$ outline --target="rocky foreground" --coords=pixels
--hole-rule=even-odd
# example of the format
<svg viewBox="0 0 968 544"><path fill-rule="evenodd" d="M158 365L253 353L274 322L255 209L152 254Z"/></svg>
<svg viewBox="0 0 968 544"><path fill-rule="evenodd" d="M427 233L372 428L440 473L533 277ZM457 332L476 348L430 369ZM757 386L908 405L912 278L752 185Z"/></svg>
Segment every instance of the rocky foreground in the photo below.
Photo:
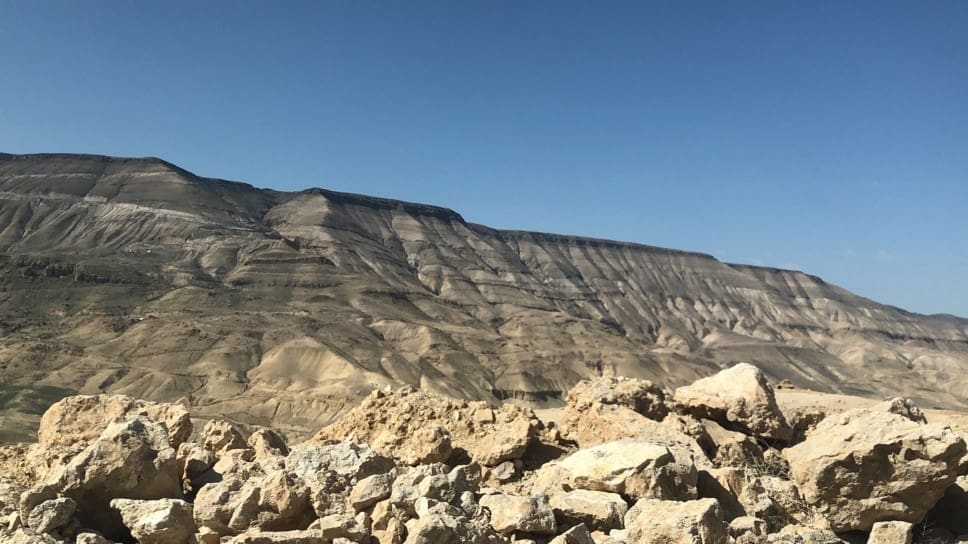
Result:
<svg viewBox="0 0 968 544"><path fill-rule="evenodd" d="M670 393L645 380L610 378L582 381L570 391L561 425L541 421L529 409L447 399L410 388L373 392L363 403L309 440L293 446L268 428L245 429L223 420L211 420L197 433L185 407L107 395L67 397L49 408L41 420L37 443L0 447L0 542L27 544L135 542L146 544L502 543L523 542L563 544L682 543L841 543L968 542L968 460L965 439L943 425L930 423L912 402L897 398L872 407L827 415L822 410L783 414L764 375L754 366L741 364Z"/></svg>

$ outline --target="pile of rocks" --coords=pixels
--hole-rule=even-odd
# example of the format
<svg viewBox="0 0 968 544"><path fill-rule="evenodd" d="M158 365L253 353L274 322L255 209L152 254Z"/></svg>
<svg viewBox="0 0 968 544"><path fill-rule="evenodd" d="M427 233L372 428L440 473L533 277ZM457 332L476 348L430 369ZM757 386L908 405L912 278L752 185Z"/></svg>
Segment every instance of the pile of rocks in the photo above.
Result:
<svg viewBox="0 0 968 544"><path fill-rule="evenodd" d="M671 393L643 380L603 378L578 384L569 394L561 427L541 421L528 409L446 399L410 388L372 394L358 407L308 441L290 447L279 434L264 428L246 430L224 420L210 421L196 434L188 413L178 405L148 403L121 396L82 396L63 399L44 414L36 444L0 447L0 541L15 543L267 544L410 543L678 544L833 543L863 539L879 544L911 543L914 525L930 516L936 536L956 541L968 509L966 441L946 427L927 423L917 408L902 400L826 417L804 432L795 432L778 407L770 386L757 367L741 364Z"/></svg>

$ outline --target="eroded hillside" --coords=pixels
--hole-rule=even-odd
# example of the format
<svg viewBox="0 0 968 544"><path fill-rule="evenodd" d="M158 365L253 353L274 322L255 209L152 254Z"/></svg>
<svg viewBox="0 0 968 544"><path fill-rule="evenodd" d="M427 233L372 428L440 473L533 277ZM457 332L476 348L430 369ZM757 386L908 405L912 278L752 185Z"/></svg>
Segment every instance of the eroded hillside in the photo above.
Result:
<svg viewBox="0 0 968 544"><path fill-rule="evenodd" d="M157 401L188 400L194 412L303 432L317 429L376 388L409 384L454 397L489 400L514 398L543 405L561 404L561 394L580 379L610 374L646 378L673 388L735 361L753 361L773 378L823 391L875 396L907 395L925 406L968 408L968 320L947 316L923 316L875 303L804 273L723 263L708 255L602 240L492 229L465 222L459 214L442 208L315 189L285 194L233 182L201 178L161 160L69 155L0 155L0 399L7 439L37 425L23 413L39 414L52 398L71 393L121 393Z"/></svg>

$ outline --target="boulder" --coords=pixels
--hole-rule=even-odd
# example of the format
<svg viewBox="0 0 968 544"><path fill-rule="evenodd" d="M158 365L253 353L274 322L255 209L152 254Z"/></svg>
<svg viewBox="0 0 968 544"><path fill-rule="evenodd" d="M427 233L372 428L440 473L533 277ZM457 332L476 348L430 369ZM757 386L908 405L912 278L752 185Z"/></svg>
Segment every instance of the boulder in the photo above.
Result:
<svg viewBox="0 0 968 544"><path fill-rule="evenodd" d="M706 457L706 450L700 444L699 438L708 440L701 425L690 418L684 418L674 414L669 415L661 422L650 419L624 406L600 404L594 404L587 409L572 415L565 425L564 434L583 448L623 439L629 439L647 441L668 447L677 457L692 456L696 465L711 466Z"/></svg>
<svg viewBox="0 0 968 544"><path fill-rule="evenodd" d="M927 424L927 418L923 412L911 399L896 397L877 404L869 408L871 411L883 411L900 415L916 423Z"/></svg>
<svg viewBox="0 0 968 544"><path fill-rule="evenodd" d="M390 497L392 490L394 475L390 473L384 474L375 474L362 479L354 486L350 494L350 503L356 511L362 511L379 502Z"/></svg>
<svg viewBox="0 0 968 544"><path fill-rule="evenodd" d="M784 451L784 456L789 462L791 473L807 501L825 515L836 532L853 530L870 531L876 521L894 521L920 522L955 480L966 452L966 443L946 426L918 424L904 416L888 412L865 410L853 410L825 418L805 441Z"/></svg>
<svg viewBox="0 0 968 544"><path fill-rule="evenodd" d="M189 413L184 406L177 404L147 402L122 395L79 395L64 398L50 406L41 418L38 430L38 444L45 449L60 448L76 452L87 446L96 439L110 424L124 422L136 416L143 416L150 420L164 424L171 447L176 449L190 437L193 428Z"/></svg>
<svg viewBox="0 0 968 544"><path fill-rule="evenodd" d="M24 485L17 481L6 477L0 477L0 516L6 516L12 513L19 512L20 497L26 489Z"/></svg>
<svg viewBox="0 0 968 544"><path fill-rule="evenodd" d="M154 422L143 416L137 416L124 422L110 424L93 443L77 455L66 465L48 474L47 479L24 494L21 503L22 521L27 522L29 514L35 506L58 495L71 498L78 504L76 515L84 527L95 529L112 539L125 533L120 516L108 506L112 498L150 499L183 497L175 450L170 445L168 432L163 424Z"/></svg>
<svg viewBox="0 0 968 544"><path fill-rule="evenodd" d="M619 440L580 450L559 461L547 464L540 469L536 477L536 485L540 491L543 486L552 495L555 489L584 489L617 493L634 499L646 497L663 499L682 500L696 497L697 470L693 464L679 462L667 447L650 442L634 440Z"/></svg>
<svg viewBox="0 0 968 544"><path fill-rule="evenodd" d="M201 439L205 449L217 455L226 450L245 449L249 447L246 439L240 427L233 423L222 419L213 419L206 424L201 434Z"/></svg>
<svg viewBox="0 0 968 544"><path fill-rule="evenodd" d="M193 518L192 505L184 501L169 499L147 500L113 499L110 504L113 509L120 513L125 525L139 544L188 544L194 540L193 536L196 531L196 526Z"/></svg>
<svg viewBox="0 0 968 544"><path fill-rule="evenodd" d="M285 469L303 479L315 493L321 490L332 493L340 492L362 479L371 475L385 473L394 467L389 459L378 454L369 445L346 441L328 444L305 444L293 449L285 460Z"/></svg>
<svg viewBox="0 0 968 544"><path fill-rule="evenodd" d="M486 466L493 466L509 460L520 459L537 438L544 426L532 411L510 404L494 407L482 402L457 401L407 386L394 392L374 391L358 406L344 415L331 425L321 430L313 437L312 442L325 443L351 436L356 441L371 444L378 453L407 465L417 457L413 437L421 429L441 428L445 431L454 452ZM433 456L439 457L444 449L443 434L433 430L435 438L431 442L441 446Z"/></svg>
<svg viewBox="0 0 968 544"><path fill-rule="evenodd" d="M913 537L913 524L900 521L888 521L884 522L877 522L873 524L870 534L868 538L867 544L911 544Z"/></svg>
<svg viewBox="0 0 968 544"><path fill-rule="evenodd" d="M567 394L567 405L565 411L566 421L598 404L619 406L627 408L643 416L656 421L662 421L670 411L666 398L666 394L662 388L647 380L622 377L600 377L595 379L579 381Z"/></svg>
<svg viewBox="0 0 968 544"><path fill-rule="evenodd" d="M75 540L75 544L112 544L104 537L97 533L84 531L76 535Z"/></svg>
<svg viewBox="0 0 968 544"><path fill-rule="evenodd" d="M63 497L44 501L40 503L31 510L26 523L32 530L38 533L50 533L68 524L77 508L77 503L69 498Z"/></svg>
<svg viewBox="0 0 968 544"><path fill-rule="evenodd" d="M556 531L556 523L554 513L545 495L529 496L521 496L505 494L493 494L482 496L479 501L480 505L490 511L490 523L493 528L500 533L507 534L515 532L521 532L546 535L553 535Z"/></svg>
<svg viewBox="0 0 968 544"><path fill-rule="evenodd" d="M740 363L709 377L699 380L688 386L678 388L673 398L681 410L697 418L714 420L728 429L783 442L791 440L792 430L777 404L774 393L765 376L757 367L746 363Z"/></svg>
<svg viewBox="0 0 968 544"><path fill-rule="evenodd" d="M582 524L593 530L599 530L606 531L623 528L624 517L628 509L628 505L619 494L601 491L577 489L567 492L554 494L549 497L549 502L555 514L556 520L560 526L572 526L578 524Z"/></svg>
<svg viewBox="0 0 968 544"><path fill-rule="evenodd" d="M496 544L507 541L487 529L480 527L464 516L455 516L441 512L432 512L422 517L407 522L405 544Z"/></svg>
<svg viewBox="0 0 968 544"><path fill-rule="evenodd" d="M571 528L552 539L548 544L595 544L591 534L588 529L588 528L581 524L571 527Z"/></svg>
<svg viewBox="0 0 968 544"><path fill-rule="evenodd" d="M374 449L378 451L393 451L395 459L402 464L411 465L445 462L450 456L453 450L449 432L444 428L438 425L433 425L418 429L402 438L389 430L384 431L375 438L373 444Z"/></svg>
<svg viewBox="0 0 968 544"><path fill-rule="evenodd" d="M227 541L227 544L330 544L331 541L325 540L318 531L308 530L276 531L264 531L254 530L236 536Z"/></svg>
<svg viewBox="0 0 968 544"><path fill-rule="evenodd" d="M27 529L19 528L8 535L0 534L3 538L4 544L60 544L59 541L50 535L43 533L36 533Z"/></svg>
<svg viewBox="0 0 968 544"><path fill-rule="evenodd" d="M522 458L529 445L534 441L536 429L534 420L519 409L506 409L497 410L495 416L497 420L487 440L482 440L476 443L474 448L469 452L474 460L485 466L495 466L503 462L516 460Z"/></svg>
<svg viewBox="0 0 968 544"><path fill-rule="evenodd" d="M628 542L651 542L665 544L720 544L727 539L727 527L723 520L718 503L713 499L702 499L682 502L650 499L639 499L626 514L625 521Z"/></svg>
<svg viewBox="0 0 968 544"><path fill-rule="evenodd" d="M266 475L258 485L258 513L254 522L249 525L256 525L264 530L277 531L303 529L315 518L315 513L310 501L310 490L307 484L299 477L283 470L276 470Z"/></svg>

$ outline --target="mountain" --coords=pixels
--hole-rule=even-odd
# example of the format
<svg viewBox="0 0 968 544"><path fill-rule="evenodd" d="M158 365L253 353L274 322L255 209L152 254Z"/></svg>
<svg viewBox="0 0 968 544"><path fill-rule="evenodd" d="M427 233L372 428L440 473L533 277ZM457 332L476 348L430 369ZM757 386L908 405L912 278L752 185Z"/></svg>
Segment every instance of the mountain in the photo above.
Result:
<svg viewBox="0 0 968 544"><path fill-rule="evenodd" d="M230 181L202 178L162 160L62 154L0 155L0 427L10 439L36 426L36 414L58 397L73 393L119 392L151 400L188 402L201 415L222 414L245 423L268 424L296 433L314 431L376 388L407 383L448 396L490 400L515 399L542 407L560 406L562 393L581 378L616 374L650 379L665 386L683 385L737 361L753 361L774 379L821 391L875 397L905 395L928 407L968 409L968 319L943 315L927 316L876 303L802 272L725 263L708 255L606 240L494 229L467 222L456 212L438 207L318 189L283 193Z"/></svg>

